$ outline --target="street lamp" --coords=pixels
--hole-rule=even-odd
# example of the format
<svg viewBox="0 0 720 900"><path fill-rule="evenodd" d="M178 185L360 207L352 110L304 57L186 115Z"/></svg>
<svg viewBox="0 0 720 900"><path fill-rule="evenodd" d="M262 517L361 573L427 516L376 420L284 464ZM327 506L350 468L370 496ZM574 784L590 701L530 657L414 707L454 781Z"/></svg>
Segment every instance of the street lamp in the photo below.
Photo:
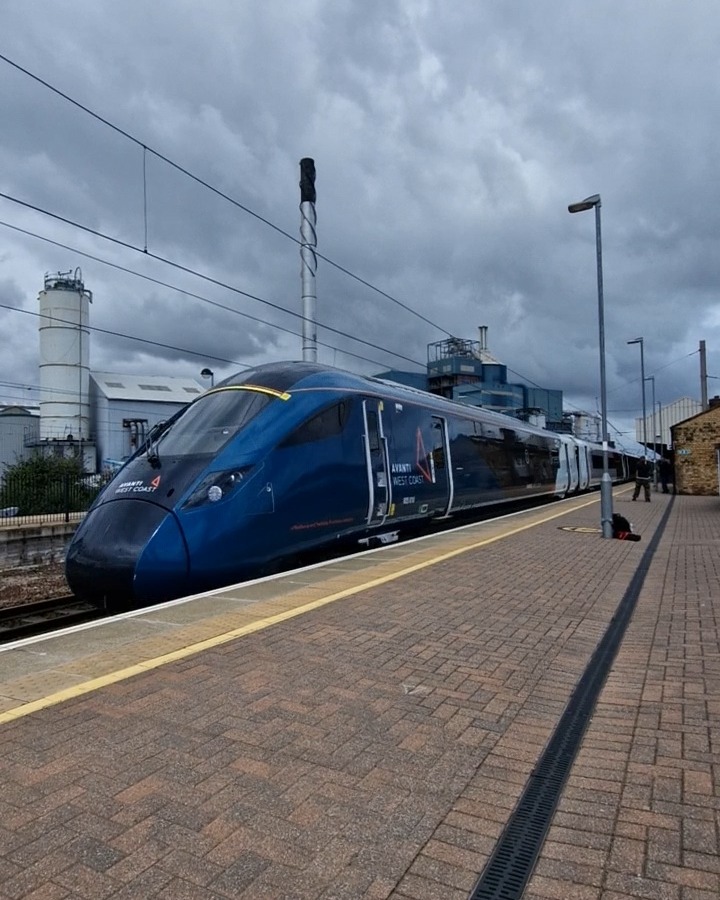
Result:
<svg viewBox="0 0 720 900"><path fill-rule="evenodd" d="M644 341L643 337L639 337L626 343L630 344L640 344L641 374L642 396L643 431L644 456L646 456L647 446L647 432L646 409L646 404L645 383L646 379L644 373Z"/></svg>
<svg viewBox="0 0 720 900"><path fill-rule="evenodd" d="M613 511L612 484L609 471L609 440L607 418L607 408L605 362L605 343L602 264L601 219L600 213L601 203L600 194L590 196L580 202L569 205L568 210L570 214L595 209L598 303L600 372L603 461L603 472L601 482L601 522L603 538L613 538L613 527L612 523Z"/></svg>
<svg viewBox="0 0 720 900"><path fill-rule="evenodd" d="M657 435L656 412L655 389L655 375L650 375L644 380L652 382L652 414L653 436L653 448L655 456L654 462L653 477L654 490L658 491L657 476Z"/></svg>
<svg viewBox="0 0 720 900"><path fill-rule="evenodd" d="M214 372L210 369L206 367L202 369L200 374L202 378L210 378L211 388L214 387Z"/></svg>

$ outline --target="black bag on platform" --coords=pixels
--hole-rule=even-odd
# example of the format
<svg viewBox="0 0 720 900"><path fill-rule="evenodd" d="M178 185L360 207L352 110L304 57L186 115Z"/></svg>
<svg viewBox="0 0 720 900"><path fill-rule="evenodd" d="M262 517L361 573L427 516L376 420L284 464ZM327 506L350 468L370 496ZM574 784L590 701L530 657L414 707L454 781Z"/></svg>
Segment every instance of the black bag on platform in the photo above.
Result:
<svg viewBox="0 0 720 900"><path fill-rule="evenodd" d="M615 512L612 519L613 531L613 537L621 540L640 541L642 537L633 533L631 523L623 516Z"/></svg>

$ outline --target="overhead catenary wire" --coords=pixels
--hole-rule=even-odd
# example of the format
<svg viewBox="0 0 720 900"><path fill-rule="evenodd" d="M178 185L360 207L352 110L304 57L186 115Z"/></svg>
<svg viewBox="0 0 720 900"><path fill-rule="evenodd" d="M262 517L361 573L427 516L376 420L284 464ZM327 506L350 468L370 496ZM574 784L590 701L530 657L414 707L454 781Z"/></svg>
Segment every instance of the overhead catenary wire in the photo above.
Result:
<svg viewBox="0 0 720 900"><path fill-rule="evenodd" d="M227 306L211 299L136 271L47 237L0 220L0 225L15 231L59 247L110 267L202 301L214 306L294 335L299 337L299 333ZM83 230L87 230L92 234L124 247L151 257L181 270L252 299L257 300L296 317L301 319L301 314L291 311L237 288L233 287L182 265L150 253L144 253L140 248L61 217L56 217L65 223ZM321 326L342 336L351 338L393 356L410 362L423 368L423 363L374 344L353 337L346 333L328 326ZM319 341L321 345L365 361L380 365L380 363L347 350ZM0 192L0 196L24 206L29 205L31 209L55 218L55 214L36 207L18 199ZM540 385L508 366L508 370L524 381L540 389L544 389ZM581 412L580 408L566 402L575 412ZM5 306L6 309L15 309L22 311L18 308ZM129 339L133 337L126 335L119 335ZM157 346L166 346L158 341ZM192 352L201 357L204 354ZM208 357L217 360L217 357L210 356Z"/></svg>
<svg viewBox="0 0 720 900"><path fill-rule="evenodd" d="M12 60L0 52L0 59L22 73L142 149L144 159L148 152L166 164L247 214L253 217L300 247L302 242L297 238L202 178L196 175L183 166L151 147L141 140L73 98L44 79ZM316 250L316 256L344 274L389 300L449 337L454 337L446 329L430 320L414 309ZM146 247L147 245L147 216L145 211Z"/></svg>
<svg viewBox="0 0 720 900"><path fill-rule="evenodd" d="M82 325L88 330L150 345L211 360L241 367L245 369L253 367L251 365L234 360L183 347L179 347L150 339L89 325ZM47 314L24 309L6 304L0 302L0 309L8 310L26 315L58 322L67 325L67 320L57 318Z"/></svg>
<svg viewBox="0 0 720 900"><path fill-rule="evenodd" d="M302 314L288 309L176 262L142 249L137 246L99 231L7 194L0 192L0 197L7 200L52 218L135 252L141 253L162 263L263 304L297 318L302 318ZM95 256L41 235L0 220L0 225L79 254L85 257L195 298L297 336L298 333L223 305L197 294L166 283ZM329 331L423 368L425 364L392 350L356 337L326 324L318 322L319 326ZM319 341L321 345L357 358L376 363L375 361L335 346ZM545 388L507 365L506 369L531 385L540 389Z"/></svg>
<svg viewBox="0 0 720 900"><path fill-rule="evenodd" d="M646 376L646 380L660 372L695 355L699 354L699 350L695 349L680 357L678 357L654 369L651 373ZM626 387L640 382L640 377L632 377L634 378L628 379L621 384L612 389L607 393L613 393Z"/></svg>
<svg viewBox="0 0 720 900"><path fill-rule="evenodd" d="M301 336L299 332L226 305L197 293L188 290L140 272L40 234L0 220L0 225L7 228L86 258L106 266L184 295L201 301L217 308L297 337ZM380 366L385 364L378 361L322 341L317 341L320 345L348 356ZM392 356L396 355L393 350L377 347L382 351Z"/></svg>
<svg viewBox="0 0 720 900"><path fill-rule="evenodd" d="M173 265L194 275L258 301L273 306L272 303L198 273L148 252L147 185L146 158L148 153L191 180L299 246L301 241L260 214L177 162L103 116L1 52L0 59L5 63L135 145L142 150L144 248L142 249L86 228L59 216L55 217L77 227L145 254L169 265ZM329 265L373 291L384 297L449 337L453 337L452 333L423 315L416 310L336 262L318 251L317 256ZM425 364L325 325L321 325L327 330L422 367L426 365ZM365 361L376 362L346 350L327 344L322 345ZM539 388L538 384L520 373L508 367L508 370L527 383ZM290 315L302 316L276 305L275 308ZM290 329L283 329L274 323L266 322L272 327L294 334ZM668 363L655 371L661 371L674 363ZM621 389L624 384L612 389L613 392ZM16 199L1 194L12 201ZM707 376L716 380L719 376ZM239 313L253 319L248 314ZM38 211L54 215L43 210ZM173 286L173 290L182 290ZM182 292L194 296L190 292ZM687 355L692 356L696 351Z"/></svg>
<svg viewBox="0 0 720 900"><path fill-rule="evenodd" d="M31 385L14 382L0 381L0 388L11 389L25 394L32 392L57 399L62 398L70 398L74 401L77 395L77 391L53 387L42 386L38 384ZM98 411L97 418L97 424L106 427L119 434L123 433L123 427L114 416L110 416L106 409L105 413ZM113 402L113 411L130 415L138 414L137 400L115 400ZM41 401L32 397L27 398L19 395L13 405L29 407L38 405ZM202 396L206 389L197 382L198 388L196 398ZM111 373L116 377L123 378L128 377L126 373ZM156 377L160 379L178 376L171 376L161 375ZM193 402L193 398L190 394L187 399L188 403ZM152 402L158 402L158 398L153 398ZM192 379L184 378L182 380L186 382ZM160 401L175 403L174 401Z"/></svg>
<svg viewBox="0 0 720 900"><path fill-rule="evenodd" d="M0 59L99 122L139 147L143 154L143 186L145 245L144 252L151 256L147 249L147 205L146 160L148 152L166 164L247 214L253 217L297 245L302 247L302 242L297 238L218 188L200 177L127 131L5 55L0 52ZM451 332L427 318L414 309L316 250L316 256L346 275L391 301L428 324L450 337L454 336ZM527 383L539 388L538 384L508 366L508 370ZM424 364L370 344L399 358L424 367ZM350 337L327 326L321 326L344 336ZM356 338L351 338L362 343L367 343Z"/></svg>
<svg viewBox="0 0 720 900"><path fill-rule="evenodd" d="M31 210L117 245L141 254L183 272L257 302L296 318L302 318L302 314L260 297L162 256L143 249L129 242L119 239L33 204L0 191L0 197L27 209ZM319 326L331 332L356 342L412 363L416 365L425 365L413 359L375 344L323 323L317 322Z"/></svg>
<svg viewBox="0 0 720 900"><path fill-rule="evenodd" d="M134 245L96 230L7 194L0 192L0 197L130 250L145 255L159 262L290 315L296 318L302 318L302 314L288 309L157 254L153 254ZM106 260L49 238L0 220L0 225L78 254L90 259L200 300L214 306L297 336L298 333L232 308L218 302ZM353 336L339 329L318 323L327 330L423 368L423 363L378 345ZM233 362L209 354L178 348L158 342L152 342L157 346L219 361ZM379 363L344 349L319 341L321 345L368 362ZM134 338L130 335L99 328L91 329L99 332L148 343L148 339ZM654 370L658 372L699 353L694 350ZM508 366L508 370L524 381L540 389L545 388ZM0 304L0 308L22 312L28 312L20 308ZM581 408L565 401L572 411L581 412ZM626 385L620 385L610 392L614 392ZM638 379L633 379L625 384L633 384Z"/></svg>

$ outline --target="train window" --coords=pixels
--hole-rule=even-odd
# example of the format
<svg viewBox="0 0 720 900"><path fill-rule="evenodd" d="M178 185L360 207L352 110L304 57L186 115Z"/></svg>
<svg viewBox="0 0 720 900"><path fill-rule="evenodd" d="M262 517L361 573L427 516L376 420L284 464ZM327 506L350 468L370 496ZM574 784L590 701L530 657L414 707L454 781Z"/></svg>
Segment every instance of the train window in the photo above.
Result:
<svg viewBox="0 0 720 900"><path fill-rule="evenodd" d="M433 464L436 470L445 468L446 463L444 437L445 433L443 423L440 419L433 417L432 422L432 450Z"/></svg>
<svg viewBox="0 0 720 900"><path fill-rule="evenodd" d="M349 402L341 401L323 410L302 424L281 443L279 447L285 447L322 440L340 434L344 429L349 413Z"/></svg>
<svg viewBox="0 0 720 900"><path fill-rule="evenodd" d="M208 394L189 406L158 440L157 449L161 455L183 456L215 454L242 428L273 400L271 396L255 392L235 391L220 392Z"/></svg>
<svg viewBox="0 0 720 900"><path fill-rule="evenodd" d="M378 416L377 412L373 410L368 410L367 414L369 449L371 453L378 452L380 449L380 438Z"/></svg>
<svg viewBox="0 0 720 900"><path fill-rule="evenodd" d="M465 481L469 480L483 456L484 441L482 436L480 423L452 417L448 421L449 427L450 455L456 474Z"/></svg>

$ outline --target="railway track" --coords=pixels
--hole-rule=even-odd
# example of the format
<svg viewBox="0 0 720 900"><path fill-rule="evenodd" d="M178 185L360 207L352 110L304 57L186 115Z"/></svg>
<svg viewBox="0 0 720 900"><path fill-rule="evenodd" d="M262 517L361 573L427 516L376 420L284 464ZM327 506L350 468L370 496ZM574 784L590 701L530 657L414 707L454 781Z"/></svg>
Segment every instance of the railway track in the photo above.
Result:
<svg viewBox="0 0 720 900"><path fill-rule="evenodd" d="M0 609L0 645L14 640L39 634L46 634L64 627L78 624L100 618L104 613L85 601L79 600L71 595Z"/></svg>

